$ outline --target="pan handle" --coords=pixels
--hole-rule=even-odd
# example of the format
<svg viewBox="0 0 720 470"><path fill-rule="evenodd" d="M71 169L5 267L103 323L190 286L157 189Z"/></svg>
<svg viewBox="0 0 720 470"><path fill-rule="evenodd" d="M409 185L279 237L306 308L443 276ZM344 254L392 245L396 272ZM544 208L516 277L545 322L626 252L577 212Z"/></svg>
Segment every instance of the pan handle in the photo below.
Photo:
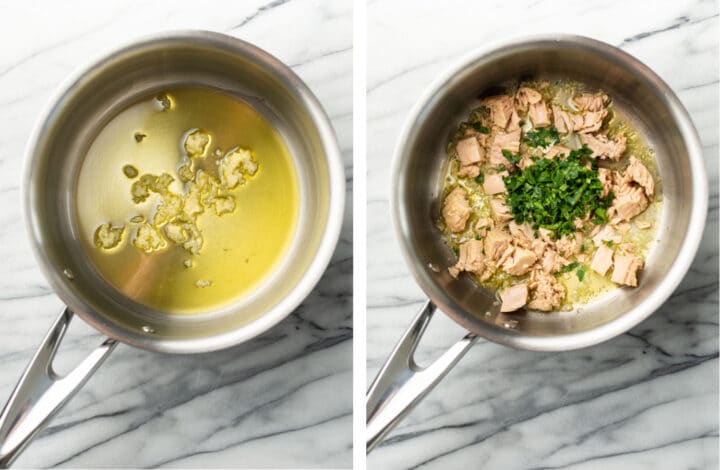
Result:
<svg viewBox="0 0 720 470"><path fill-rule="evenodd" d="M0 468L8 468L29 443L48 423L55 415L75 394L79 390L115 347L117 343L114 339L107 339L67 375L61 377L53 370L52 362L73 315L67 307L55 322L27 367L0 416Z"/></svg>
<svg viewBox="0 0 720 470"><path fill-rule="evenodd" d="M366 448L368 453L434 388L475 342L478 337L470 332L428 367L420 368L414 360L414 353L421 338L437 307L428 300L399 341L369 388L366 399L367 423L366 435L367 439Z"/></svg>

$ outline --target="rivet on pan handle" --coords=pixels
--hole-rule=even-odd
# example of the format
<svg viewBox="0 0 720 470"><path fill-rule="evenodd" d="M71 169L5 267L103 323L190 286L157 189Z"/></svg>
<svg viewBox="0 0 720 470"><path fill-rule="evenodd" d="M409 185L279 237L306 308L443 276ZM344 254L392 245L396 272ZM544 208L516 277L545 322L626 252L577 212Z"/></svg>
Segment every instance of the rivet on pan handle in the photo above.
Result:
<svg viewBox="0 0 720 470"><path fill-rule="evenodd" d="M416 363L413 356L419 342L437 307L431 301L427 301L394 349L368 390L366 401L367 421L367 448L368 453L421 401L464 355L477 339L475 334L469 333L454 345L427 368L420 368Z"/></svg>
<svg viewBox="0 0 720 470"><path fill-rule="evenodd" d="M50 420L76 393L102 363L118 343L112 339L107 339L66 376L60 378L52 367L52 362L73 315L67 307L53 325L22 376L0 416L0 467L8 468L29 443L47 424Z"/></svg>

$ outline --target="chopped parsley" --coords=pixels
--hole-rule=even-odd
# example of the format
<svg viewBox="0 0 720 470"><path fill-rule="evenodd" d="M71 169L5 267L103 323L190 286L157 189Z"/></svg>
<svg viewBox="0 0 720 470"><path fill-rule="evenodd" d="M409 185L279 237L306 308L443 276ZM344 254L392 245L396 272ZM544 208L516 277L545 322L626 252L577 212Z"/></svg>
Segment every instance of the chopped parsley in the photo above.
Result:
<svg viewBox="0 0 720 470"><path fill-rule="evenodd" d="M472 128L478 132L479 132L486 135L490 133L490 130L486 127L476 122L474 122L470 124Z"/></svg>
<svg viewBox="0 0 720 470"><path fill-rule="evenodd" d="M601 197L603 186L599 179L595 162L591 161L591 168L586 168L585 163L592 151L584 145L581 149L572 150L566 158L542 159L534 158L534 164L527 167L521 172L515 172L503 178L508 193L507 204L517 223L529 222L533 228L541 227L552 231L558 237L575 232L574 220L591 214L593 224L607 223L607 210L612 200L612 193L605 197Z"/></svg>
<svg viewBox="0 0 720 470"><path fill-rule="evenodd" d="M474 181L478 184L483 184L484 180L484 173L480 173L477 177L474 178Z"/></svg>
<svg viewBox="0 0 720 470"><path fill-rule="evenodd" d="M566 273L571 271L575 269L579 266L579 262L575 261L571 263L563 266L561 269L562 274L563 273Z"/></svg>
<svg viewBox="0 0 720 470"><path fill-rule="evenodd" d="M580 268L576 270L576 275L579 281L582 282L586 273L586 266L581 266Z"/></svg>
<svg viewBox="0 0 720 470"><path fill-rule="evenodd" d="M539 127L528 132L524 135L524 140L527 145L531 147L549 147L559 142L559 135L557 129L553 126L546 127Z"/></svg>
<svg viewBox="0 0 720 470"><path fill-rule="evenodd" d="M609 247L613 247L614 246L614 242L611 240L602 240L602 243Z"/></svg>
<svg viewBox="0 0 720 470"><path fill-rule="evenodd" d="M508 150L504 149L501 150L502 154L508 161L514 165L516 165L521 159L520 155L518 154L514 154Z"/></svg>

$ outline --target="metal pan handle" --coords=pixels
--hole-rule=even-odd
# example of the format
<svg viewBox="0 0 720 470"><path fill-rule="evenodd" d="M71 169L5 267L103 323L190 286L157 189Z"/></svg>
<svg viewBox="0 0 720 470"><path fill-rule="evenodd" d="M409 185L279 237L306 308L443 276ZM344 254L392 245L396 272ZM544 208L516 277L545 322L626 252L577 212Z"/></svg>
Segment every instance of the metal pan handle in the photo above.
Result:
<svg viewBox="0 0 720 470"><path fill-rule="evenodd" d="M394 349L369 388L366 399L367 423L366 434L367 438L366 449L368 453L434 388L475 342L478 338L475 334L469 333L454 345L432 364L424 369L418 366L414 359L414 353L421 338L437 307L431 301L427 301Z"/></svg>
<svg viewBox="0 0 720 470"><path fill-rule="evenodd" d="M0 416L0 467L8 468L30 442L85 383L115 347L117 343L114 339L107 339L67 375L61 377L53 370L52 362L73 315L67 307L55 322L27 367Z"/></svg>

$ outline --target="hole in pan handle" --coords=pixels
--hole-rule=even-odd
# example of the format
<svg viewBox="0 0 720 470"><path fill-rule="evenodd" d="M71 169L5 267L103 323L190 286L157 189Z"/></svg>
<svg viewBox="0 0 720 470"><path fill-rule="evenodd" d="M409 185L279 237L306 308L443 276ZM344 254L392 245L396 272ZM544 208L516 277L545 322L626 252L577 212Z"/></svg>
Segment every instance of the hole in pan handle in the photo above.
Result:
<svg viewBox="0 0 720 470"><path fill-rule="evenodd" d="M456 343L429 366L425 368L419 367L414 359L414 353L437 307L428 300L399 341L369 388L366 399L367 420L366 425L366 449L368 453L429 393L456 364L476 341L478 337L473 333L469 333Z"/></svg>
<svg viewBox="0 0 720 470"><path fill-rule="evenodd" d="M0 416L0 468L8 468L30 442L49 422L57 413L76 393L102 363L117 344L116 340L108 338L68 374L61 377L53 370L52 362L73 315L67 307L53 325L24 372Z"/></svg>

